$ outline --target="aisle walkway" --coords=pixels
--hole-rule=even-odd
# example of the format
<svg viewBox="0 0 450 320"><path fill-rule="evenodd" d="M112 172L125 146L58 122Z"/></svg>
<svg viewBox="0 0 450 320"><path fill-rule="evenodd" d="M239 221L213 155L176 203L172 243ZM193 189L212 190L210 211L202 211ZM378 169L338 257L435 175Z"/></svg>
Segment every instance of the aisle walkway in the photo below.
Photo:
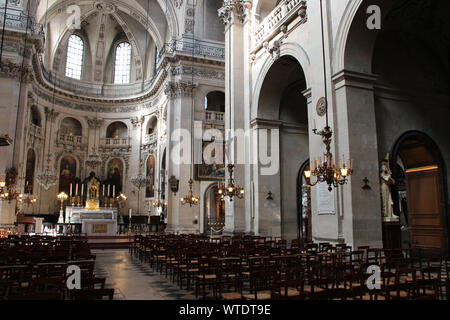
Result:
<svg viewBox="0 0 450 320"><path fill-rule="evenodd" d="M158 272L153 272L151 268L146 264L141 263L138 259L133 257L128 253L128 249L123 250L92 250L96 256L95 273L98 277L107 277L106 288L116 288L114 300L194 300L196 296L187 291L181 290Z"/></svg>

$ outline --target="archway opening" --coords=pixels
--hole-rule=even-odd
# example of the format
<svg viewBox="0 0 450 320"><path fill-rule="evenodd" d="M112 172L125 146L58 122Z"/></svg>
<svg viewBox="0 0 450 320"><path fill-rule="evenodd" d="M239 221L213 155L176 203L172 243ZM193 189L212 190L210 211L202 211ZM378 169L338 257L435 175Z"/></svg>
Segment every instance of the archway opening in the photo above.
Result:
<svg viewBox="0 0 450 320"><path fill-rule="evenodd" d="M106 138L111 139L123 139L127 138L128 133L128 129L126 125L122 122L118 121L112 123L108 126L106 134Z"/></svg>
<svg viewBox="0 0 450 320"><path fill-rule="evenodd" d="M270 216L270 219L260 220L258 226L260 234L279 234L283 239L290 240L295 239L299 236L298 201L298 193L299 183L297 175L292 173L297 173L300 167L309 157L308 112L306 99L302 94L306 88L306 79L303 69L297 60L290 56L283 56L272 65L265 78L261 88L256 118L253 122L260 130L267 130L267 140L271 141L273 135L279 134L278 154L271 155L279 161L279 170L273 175L261 175L259 171L258 184L255 188L259 194L265 194L258 199L259 216ZM265 141L258 141L259 146L264 145ZM274 225L277 225L278 230L274 232ZM268 146L274 150L276 146Z"/></svg>
<svg viewBox="0 0 450 320"><path fill-rule="evenodd" d="M204 211L205 213L204 218L205 224L204 233L210 235L218 235L222 234L225 224L225 201L223 197L218 194L218 188L217 184L212 184L205 192L204 200L205 198Z"/></svg>
<svg viewBox="0 0 450 320"><path fill-rule="evenodd" d="M402 227L402 246L406 248L414 248L421 249L426 255L432 255L446 253L448 246L448 239L447 214L445 205L446 189L445 168L439 148L429 137L419 132L409 132L401 137L394 146L392 158L390 162L395 183L392 189L392 194L394 213L399 216Z"/></svg>

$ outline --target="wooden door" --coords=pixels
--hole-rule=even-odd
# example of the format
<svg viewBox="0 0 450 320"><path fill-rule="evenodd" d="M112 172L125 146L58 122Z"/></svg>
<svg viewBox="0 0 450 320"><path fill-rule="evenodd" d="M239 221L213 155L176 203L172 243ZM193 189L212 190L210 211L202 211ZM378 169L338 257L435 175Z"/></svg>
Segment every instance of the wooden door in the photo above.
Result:
<svg viewBox="0 0 450 320"><path fill-rule="evenodd" d="M425 249L434 252L441 252L445 249L444 240L444 235L443 222L440 201L441 197L440 193L439 176L439 170L433 170L429 171L413 172L407 174L408 208L410 238L412 247Z"/></svg>

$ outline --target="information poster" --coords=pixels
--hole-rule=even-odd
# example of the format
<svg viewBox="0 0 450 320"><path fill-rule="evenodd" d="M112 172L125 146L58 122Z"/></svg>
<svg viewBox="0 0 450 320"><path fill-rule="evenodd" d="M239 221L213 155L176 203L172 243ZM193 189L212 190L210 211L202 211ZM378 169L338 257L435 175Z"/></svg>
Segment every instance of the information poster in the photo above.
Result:
<svg viewBox="0 0 450 320"><path fill-rule="evenodd" d="M318 214L323 215L332 215L336 214L335 201L335 189L333 188L331 192L328 189L329 187L327 183L319 183L317 186L317 202Z"/></svg>

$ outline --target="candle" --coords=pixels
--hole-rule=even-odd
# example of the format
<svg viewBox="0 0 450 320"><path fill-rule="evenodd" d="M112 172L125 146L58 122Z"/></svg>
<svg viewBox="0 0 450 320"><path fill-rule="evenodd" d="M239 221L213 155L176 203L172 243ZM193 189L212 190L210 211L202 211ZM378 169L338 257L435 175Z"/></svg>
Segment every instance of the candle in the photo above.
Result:
<svg viewBox="0 0 450 320"><path fill-rule="evenodd" d="M70 185L70 196L72 196L72 182Z"/></svg>
<svg viewBox="0 0 450 320"><path fill-rule="evenodd" d="M103 198L105 195L105 185L103 185Z"/></svg>
<svg viewBox="0 0 450 320"><path fill-rule="evenodd" d="M82 184L81 192L81 196L85 195L84 194L84 184Z"/></svg>
<svg viewBox="0 0 450 320"><path fill-rule="evenodd" d="M113 199L115 196L115 185L113 185Z"/></svg>
<svg viewBox="0 0 450 320"><path fill-rule="evenodd" d="M110 185L108 185L108 198L110 195Z"/></svg>
<svg viewBox="0 0 450 320"><path fill-rule="evenodd" d="M130 207L129 212L129 217L131 220L132 214L132 210Z"/></svg>
<svg viewBox="0 0 450 320"><path fill-rule="evenodd" d="M314 119L313 121L314 125L313 129L316 129L316 120Z"/></svg>
<svg viewBox="0 0 450 320"><path fill-rule="evenodd" d="M78 196L78 184L76 184L76 196Z"/></svg>

